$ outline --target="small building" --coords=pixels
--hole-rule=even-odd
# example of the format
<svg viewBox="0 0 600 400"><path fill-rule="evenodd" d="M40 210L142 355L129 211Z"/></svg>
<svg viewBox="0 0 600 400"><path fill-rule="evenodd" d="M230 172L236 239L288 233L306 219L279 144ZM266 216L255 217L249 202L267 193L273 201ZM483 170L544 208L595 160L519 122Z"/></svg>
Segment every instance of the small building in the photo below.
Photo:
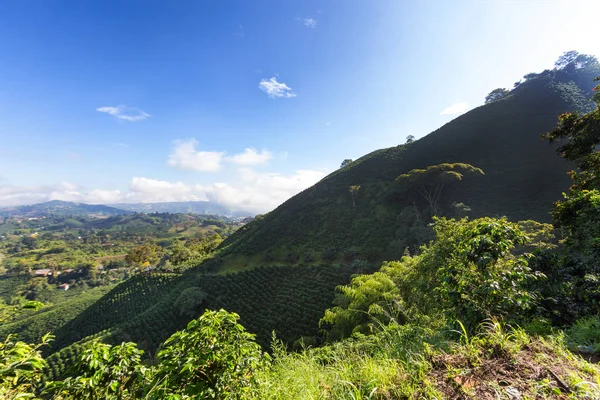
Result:
<svg viewBox="0 0 600 400"><path fill-rule="evenodd" d="M39 269L34 271L34 275L36 276L43 277L51 276L52 274L52 270L48 269Z"/></svg>
<svg viewBox="0 0 600 400"><path fill-rule="evenodd" d="M64 284L57 285L59 286L57 287L61 290L65 290L65 291L69 289L69 284L64 283Z"/></svg>

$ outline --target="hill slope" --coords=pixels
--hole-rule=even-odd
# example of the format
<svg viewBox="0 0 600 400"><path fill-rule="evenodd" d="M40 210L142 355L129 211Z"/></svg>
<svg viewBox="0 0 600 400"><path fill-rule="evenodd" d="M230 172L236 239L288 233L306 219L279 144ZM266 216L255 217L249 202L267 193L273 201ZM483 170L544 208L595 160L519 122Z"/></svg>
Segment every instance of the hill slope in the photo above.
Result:
<svg viewBox="0 0 600 400"><path fill-rule="evenodd" d="M151 354L160 342L193 317L182 313L177 304L186 289L205 294L196 311L221 307L240 313L242 322L259 335L260 343L268 343L270 331L274 330L290 344L301 335L316 336L318 319L331 303L335 285L347 283L353 273L371 271L382 258L397 258L404 248L398 243L413 233L403 228L404 208L413 206L410 199L399 196L394 178L409 170L443 162L467 162L483 169L487 175L462 182L446 193L442 208L449 214L454 201L467 203L473 210L471 215L507 215L513 219L549 220L547 212L570 182L565 173L570 167L538 136L555 126L557 114L585 106L597 71L577 71L569 74L558 71L547 71L519 85L504 99L478 108L460 117L415 143L376 151L333 173L314 186L297 195L270 213L244 226L223 243L220 255L155 290L148 284L133 285L134 281L124 283L58 331L55 350L101 331L111 332L114 339L139 341ZM244 272L221 275L206 274L223 265L221 255L226 260L222 272L232 269ZM354 204L348 189L352 185L362 185ZM135 305L141 297L152 306L141 312ZM119 294L127 290L132 292L125 297ZM371 261L370 265L363 263L363 258ZM331 266L344 263L338 269Z"/></svg>
<svg viewBox="0 0 600 400"><path fill-rule="evenodd" d="M367 259L397 258L407 233L401 222L403 208L413 205L410 198L398 195L395 178L409 170L446 162L469 163L484 170L487 175L463 181L444 193L446 215L452 215L451 202L463 202L471 208L471 216L506 216L515 220L531 219L549 221L548 210L570 183L566 173L570 168L540 136L555 126L558 115L564 112L588 107L594 78L600 72L596 69L570 71L554 70L532 75L501 100L479 107L461 116L414 143L375 151L334 172L312 187L300 193L269 213L242 228L222 244L226 254L255 255L254 260L286 257L291 253L315 252L360 253ZM362 186L355 197L355 207L349 189L352 184Z"/></svg>

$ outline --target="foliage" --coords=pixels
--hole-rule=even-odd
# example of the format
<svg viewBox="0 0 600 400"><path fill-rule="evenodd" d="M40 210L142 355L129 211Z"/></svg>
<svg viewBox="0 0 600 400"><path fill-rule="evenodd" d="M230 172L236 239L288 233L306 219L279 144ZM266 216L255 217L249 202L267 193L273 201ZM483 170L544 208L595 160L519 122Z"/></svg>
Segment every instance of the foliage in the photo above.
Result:
<svg viewBox="0 0 600 400"><path fill-rule="evenodd" d="M592 352L600 353L600 316L596 315L586 317L579 320L574 324L566 329L565 333L566 335L567 341L571 348L576 351L581 351L589 353Z"/></svg>
<svg viewBox="0 0 600 400"><path fill-rule="evenodd" d="M262 365L264 357L259 345L254 342L254 335L245 331L244 327L238 324L239 316L234 313L229 313L221 309L217 311L207 311L199 318L190 322L185 329L174 334L164 343L164 347L158 354L158 365L154 380L157 385L152 397L160 399L178 394L203 398L244 398L254 381L253 372Z"/></svg>
<svg viewBox="0 0 600 400"><path fill-rule="evenodd" d="M329 340L337 340L348 337L353 333L370 333L381 324L386 324L393 320L405 320L398 310L399 294L398 289L390 277L381 271L368 275L360 275L352 279L349 285L338 286L337 290L341 293L334 300L335 307L326 310L319 326L331 328L326 332Z"/></svg>
<svg viewBox="0 0 600 400"><path fill-rule="evenodd" d="M133 249L126 255L125 260L133 265L140 267L147 267L152 265L156 265L160 259L162 255L162 249L160 246L152 244L148 244L146 245L138 246Z"/></svg>
<svg viewBox="0 0 600 400"><path fill-rule="evenodd" d="M585 54L581 54L576 51L572 50L565 52L559 57L555 63L555 68L561 70L565 70L569 72L579 69L592 67L598 65L598 60L594 56Z"/></svg>
<svg viewBox="0 0 600 400"><path fill-rule="evenodd" d="M526 244L529 240L516 224L507 221L485 218L468 223L443 220L437 220L434 228L436 232L436 241L455 241L456 246L437 272L441 285L434 289L441 301L451 308L451 316L466 321L472 328L488 317L509 317L515 319L533 306L537 295L527 290L526 285L528 281L538 279L544 275L532 271L528 264L527 255L514 255L509 252L517 246Z"/></svg>
<svg viewBox="0 0 600 400"><path fill-rule="evenodd" d="M502 99L509 95L510 91L506 89L502 88L497 88L499 89L495 89L488 94L485 99L485 104L488 104Z"/></svg>
<svg viewBox="0 0 600 400"><path fill-rule="evenodd" d="M10 335L2 342L0 342L0 398L5 399L36 398L35 390L41 379L41 371L46 366L46 362L43 358L41 353L40 348L48 344L53 337L48 334L44 336L39 344L28 344L16 340L16 335Z"/></svg>
<svg viewBox="0 0 600 400"><path fill-rule="evenodd" d="M353 207L356 207L356 197L361 188L361 186L359 185L352 185L349 187L349 191L351 195L352 199Z"/></svg>
<svg viewBox="0 0 600 400"><path fill-rule="evenodd" d="M439 213L438 206L440 197L445 186L462 180L465 175L469 175L484 174L482 170L469 164L459 163L444 163L430 166L424 169L414 169L397 177L395 181L400 184L402 189L408 191L414 191L427 200L428 204L435 216Z"/></svg>
<svg viewBox="0 0 600 400"><path fill-rule="evenodd" d="M207 294L203 292L200 288L196 287L189 287L183 290L175 302L175 306L179 311L180 315L185 316L192 318L196 316L199 312L200 308L206 299L207 298Z"/></svg>
<svg viewBox="0 0 600 400"><path fill-rule="evenodd" d="M351 164L354 161L351 159L344 159L341 164L340 168L343 168Z"/></svg>
<svg viewBox="0 0 600 400"><path fill-rule="evenodd" d="M543 136L551 142L559 142L558 152L565 158L576 163L579 171L571 171L572 186L563 195L563 200L557 202L552 214L555 226L561 228L567 235L565 241L566 247L560 256L553 259L546 257L544 267L552 272L551 280L553 287L545 290L555 289L554 304L563 310L559 318L564 323L583 316L600 305L600 291L598 283L600 279L600 152L600 96L598 92L594 98L596 105L595 110L583 115L576 112L563 114L559 118L558 127ZM573 64L578 62L578 54L566 54ZM557 320L558 315L552 315Z"/></svg>
<svg viewBox="0 0 600 400"><path fill-rule="evenodd" d="M402 322L427 316L440 319L443 315L450 321L460 318L471 331L486 318L492 317L516 320L535 305L537 295L528 285L531 281L543 277L541 273L532 271L528 264L528 254L513 254L516 247L527 244L529 240L516 223L502 219L482 218L471 221L467 219L453 220L435 218L433 227L436 237L429 245L423 247L420 254L412 257L406 256L396 262L385 263L379 272L355 277L349 285L340 287L341 296L336 299L336 307L326 311L321 323L330 325L330 335L335 338L347 337L354 332L368 332L372 326L394 320Z"/></svg>
<svg viewBox="0 0 600 400"><path fill-rule="evenodd" d="M94 400L109 399L113 400L120 399L135 398L137 387L145 379L146 369L141 362L143 352L137 348L136 344L124 342L116 346L111 346L97 341L93 341L87 345L86 349L82 352L73 368L73 374L62 381L50 382L47 386L45 392L52 393L55 399L76 399L85 398Z"/></svg>

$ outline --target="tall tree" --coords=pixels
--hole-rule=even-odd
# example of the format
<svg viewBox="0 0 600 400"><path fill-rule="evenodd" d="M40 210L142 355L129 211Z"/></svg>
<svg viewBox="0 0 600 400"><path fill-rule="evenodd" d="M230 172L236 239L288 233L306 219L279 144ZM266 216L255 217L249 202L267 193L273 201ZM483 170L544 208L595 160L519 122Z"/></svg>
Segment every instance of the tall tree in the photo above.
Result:
<svg viewBox="0 0 600 400"><path fill-rule="evenodd" d="M405 174L400 175L396 180L400 185L402 189L415 192L424 198L428 203L434 214L438 214L438 203L444 188L448 185L462 180L465 175L485 175L482 170L469 164L461 163L443 163L436 165L430 166L424 169L414 169Z"/></svg>
<svg viewBox="0 0 600 400"><path fill-rule="evenodd" d="M570 235L568 242L575 246L579 253L593 253L600 261L600 248L598 244L600 236L600 94L600 84L595 89L596 93L594 97L596 104L595 110L587 114L582 115L576 112L563 114L559 118L559 127L543 136L552 143L560 140L562 144L557 150L563 157L576 163L578 170L569 172L574 183L565 195L563 200L557 202L553 215L555 224L561 227L566 228ZM600 81L600 76L595 80Z"/></svg>
<svg viewBox="0 0 600 400"><path fill-rule="evenodd" d="M492 91L486 96L485 100L485 104L488 104L499 100L505 97L509 94L509 90L502 88L497 88Z"/></svg>
<svg viewBox="0 0 600 400"><path fill-rule="evenodd" d="M357 195L361 188L361 186L359 185L353 185L349 187L349 191L352 197L353 207L357 206L356 205L355 200Z"/></svg>
<svg viewBox="0 0 600 400"><path fill-rule="evenodd" d="M126 261L136 266L148 266L156 264L160 259L162 255L163 251L161 247L155 244L147 244L145 245L137 246L128 253L125 258Z"/></svg>
<svg viewBox="0 0 600 400"><path fill-rule="evenodd" d="M559 57L555 63L555 69L560 70L564 70L568 72L571 72L575 70L598 64L598 60L595 56L584 54L579 53L573 50L564 53Z"/></svg>
<svg viewBox="0 0 600 400"><path fill-rule="evenodd" d="M343 168L351 164L354 161L351 159L346 159L342 161L340 168Z"/></svg>

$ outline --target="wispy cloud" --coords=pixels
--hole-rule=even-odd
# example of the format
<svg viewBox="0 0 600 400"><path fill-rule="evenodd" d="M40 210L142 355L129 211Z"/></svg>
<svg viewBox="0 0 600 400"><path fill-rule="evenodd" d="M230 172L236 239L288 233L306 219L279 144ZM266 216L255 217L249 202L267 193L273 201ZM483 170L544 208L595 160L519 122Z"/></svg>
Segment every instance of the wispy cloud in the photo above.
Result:
<svg viewBox="0 0 600 400"><path fill-rule="evenodd" d="M268 94L272 98L291 98L296 97L296 95L289 86L282 82L278 82L276 77L272 77L269 79L262 79L259 84L259 88Z"/></svg>
<svg viewBox="0 0 600 400"><path fill-rule="evenodd" d="M236 34L240 37L243 38L245 37L245 31L243 25L239 24L241 25L238 25L238 30Z"/></svg>
<svg viewBox="0 0 600 400"><path fill-rule="evenodd" d="M222 166L221 163L225 153L223 152L199 151L195 148L198 143L194 138L190 140L185 140L175 141L173 152L169 155L168 164L170 166L186 170L193 170L201 172L215 172L220 170Z"/></svg>
<svg viewBox="0 0 600 400"><path fill-rule="evenodd" d="M317 26L317 22L315 19L311 18L305 18L303 21L303 22L305 26L310 28L314 28Z"/></svg>
<svg viewBox="0 0 600 400"><path fill-rule="evenodd" d="M465 112L469 109L468 103L464 102L460 102L451 105L441 111L440 115L454 115L461 114Z"/></svg>
<svg viewBox="0 0 600 400"><path fill-rule="evenodd" d="M109 114L110 115L121 120L132 122L139 121L146 119L151 116L147 113L137 108L133 107L128 107L124 105L117 106L105 106L97 108L96 111Z"/></svg>
<svg viewBox="0 0 600 400"><path fill-rule="evenodd" d="M226 160L234 164L248 166L264 164L273 158L273 154L265 149L260 152L253 148L246 148L242 153L231 156L226 158Z"/></svg>
<svg viewBox="0 0 600 400"><path fill-rule="evenodd" d="M127 147L131 147L128 144L119 142L113 142L115 143L110 143L113 145L118 147L122 147L126 148Z"/></svg>

